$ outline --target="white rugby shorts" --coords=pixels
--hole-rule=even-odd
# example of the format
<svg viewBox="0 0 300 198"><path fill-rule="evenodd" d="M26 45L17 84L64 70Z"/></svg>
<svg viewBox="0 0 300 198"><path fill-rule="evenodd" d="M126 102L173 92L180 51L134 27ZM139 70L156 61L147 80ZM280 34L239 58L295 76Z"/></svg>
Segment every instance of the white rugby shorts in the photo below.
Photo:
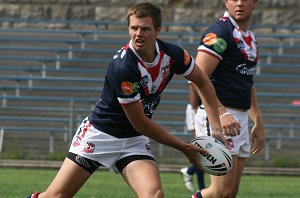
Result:
<svg viewBox="0 0 300 198"><path fill-rule="evenodd" d="M104 166L117 172L119 172L115 166L118 161L123 158L136 155L149 156L154 159L153 153L151 151L149 138L143 135L135 137L127 138L122 138L120 139L100 131L93 127L86 117L82 122L73 138L69 151L70 152L98 162Z"/></svg>
<svg viewBox="0 0 300 198"><path fill-rule="evenodd" d="M234 110L227 107L227 111L235 117L239 122L241 126L240 133L240 135L231 137L231 138L233 142L233 148L231 149L231 153L232 155L236 155L240 157L250 157L250 151L251 147L249 135L248 124L248 120L249 120L247 111L243 112ZM204 136L211 135L210 132L211 131L207 117L207 115L204 109L199 107L195 116L195 133L196 137L200 136Z"/></svg>

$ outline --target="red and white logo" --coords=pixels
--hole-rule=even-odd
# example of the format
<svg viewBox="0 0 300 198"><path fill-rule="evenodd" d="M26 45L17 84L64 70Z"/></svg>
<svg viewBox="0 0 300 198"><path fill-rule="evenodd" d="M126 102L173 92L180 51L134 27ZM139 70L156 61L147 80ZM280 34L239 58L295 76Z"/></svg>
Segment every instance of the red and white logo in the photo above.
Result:
<svg viewBox="0 0 300 198"><path fill-rule="evenodd" d="M79 136L74 137L76 138L73 143L74 148L75 147L80 145L82 140L83 139Z"/></svg>
<svg viewBox="0 0 300 198"><path fill-rule="evenodd" d="M84 152L89 153L93 153L95 146L95 144L93 143L87 142L84 148Z"/></svg>

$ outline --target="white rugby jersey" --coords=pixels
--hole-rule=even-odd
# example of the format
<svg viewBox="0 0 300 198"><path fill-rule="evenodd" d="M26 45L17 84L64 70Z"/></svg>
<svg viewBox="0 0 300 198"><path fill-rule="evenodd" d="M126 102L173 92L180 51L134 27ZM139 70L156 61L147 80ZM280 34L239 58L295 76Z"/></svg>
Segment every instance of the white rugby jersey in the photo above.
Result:
<svg viewBox="0 0 300 198"><path fill-rule="evenodd" d="M160 101L161 95L167 85L172 78L174 74L185 76L189 75L194 68L194 59L183 49L175 45L157 39L156 46L157 55L154 61L151 63L144 62L139 56L132 46L131 41L124 47L115 54L108 66L101 98L96 104L95 108L88 117L93 126L99 130L118 138L124 138L142 135L136 131L128 120L120 104L127 104L139 101L143 103L144 112L147 117L151 118Z"/></svg>

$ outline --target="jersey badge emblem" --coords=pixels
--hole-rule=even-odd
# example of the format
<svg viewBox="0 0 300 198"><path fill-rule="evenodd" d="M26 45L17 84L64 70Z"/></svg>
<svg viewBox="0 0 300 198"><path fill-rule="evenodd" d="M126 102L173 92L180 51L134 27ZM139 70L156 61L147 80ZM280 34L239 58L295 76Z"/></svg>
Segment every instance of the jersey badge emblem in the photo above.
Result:
<svg viewBox="0 0 300 198"><path fill-rule="evenodd" d="M133 83L127 81L123 81L121 84L121 88L124 94L131 94L137 92L138 92L139 88L139 84L137 82Z"/></svg>

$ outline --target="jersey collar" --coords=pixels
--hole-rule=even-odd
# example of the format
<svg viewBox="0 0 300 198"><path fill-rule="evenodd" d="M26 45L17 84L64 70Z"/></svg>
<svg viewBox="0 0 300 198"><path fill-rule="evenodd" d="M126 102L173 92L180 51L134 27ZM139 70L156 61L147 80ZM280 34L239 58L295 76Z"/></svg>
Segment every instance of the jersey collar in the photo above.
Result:
<svg viewBox="0 0 300 198"><path fill-rule="evenodd" d="M229 18L229 19L235 28L239 31L245 36L249 35L249 31L248 30L245 32L240 29L239 26L235 20L229 15L228 11L225 11L224 15L222 16L228 18Z"/></svg>
<svg viewBox="0 0 300 198"><path fill-rule="evenodd" d="M135 50L132 44L132 40L130 40L129 45L130 48L133 52L138 58L139 60L147 64L147 62L144 62L142 59ZM156 40L155 44L155 48L157 53L155 60L153 61L156 62L159 60L160 54L159 46Z"/></svg>

